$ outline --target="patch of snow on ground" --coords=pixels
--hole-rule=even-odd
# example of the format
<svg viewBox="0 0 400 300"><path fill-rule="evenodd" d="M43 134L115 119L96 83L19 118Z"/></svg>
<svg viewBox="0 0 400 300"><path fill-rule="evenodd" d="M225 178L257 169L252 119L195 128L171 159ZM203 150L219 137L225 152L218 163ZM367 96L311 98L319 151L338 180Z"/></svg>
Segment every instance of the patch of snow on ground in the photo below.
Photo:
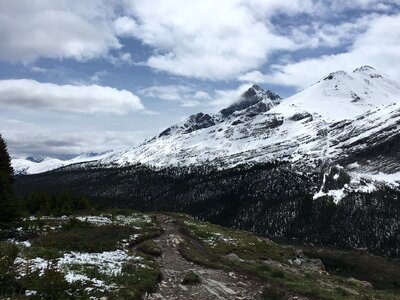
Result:
<svg viewBox="0 0 400 300"><path fill-rule="evenodd" d="M28 241L18 241L14 239L8 239L8 242L15 244L16 246L31 247L31 243Z"/></svg>
<svg viewBox="0 0 400 300"><path fill-rule="evenodd" d="M61 269L66 268L70 265L74 265L95 266L102 273L107 275L112 276L120 274L122 269L122 265L129 260L139 261L143 259L140 257L129 256L126 251L120 250L116 250L114 251L109 251L98 253L91 253L71 252L65 253L63 257L58 260L58 265Z"/></svg>
<svg viewBox="0 0 400 300"><path fill-rule="evenodd" d="M107 225L111 224L124 225L132 226L136 228L136 229L140 229L141 227L136 225L140 225L144 223L150 223L153 221L149 215L141 214L133 214L128 216L123 215L111 216L104 215L100 216L80 216L75 218L81 221L88 222L95 225Z"/></svg>
<svg viewBox="0 0 400 300"><path fill-rule="evenodd" d="M78 265L86 267L94 267L101 273L108 276L115 276L121 274L123 264L129 261L136 261L139 268L146 268L147 266L141 262L144 258L128 255L127 251L119 250L114 251L109 251L98 253L92 253L70 252L64 253L64 256L56 260L56 268L65 274L65 279L70 283L77 281L83 281L90 282L97 288L105 290L115 288L115 285L106 284L101 280L95 278L91 278L79 272L80 271L71 270L71 267ZM20 276L25 276L28 268L29 268L29 272L39 271L39 276L43 275L45 269L49 267L49 262L43 258L37 257L33 259L26 259L18 257L15 262L19 267L19 272Z"/></svg>
<svg viewBox="0 0 400 300"><path fill-rule="evenodd" d="M25 296L33 296L37 294L37 291L30 290L26 290L25 292Z"/></svg>
<svg viewBox="0 0 400 300"><path fill-rule="evenodd" d="M64 252L62 257L51 260L47 260L40 257L32 258L26 257L22 254L16 258L15 263L17 267L18 277L22 277L30 273L37 271L39 276L43 276L45 270L49 268L54 268L63 273L67 282L71 283L79 281L84 282L87 287L85 288L88 292L92 290L101 291L106 291L118 289L118 285L112 283L112 277L121 275L124 264L132 262L136 268L141 269L149 268L149 266L142 257L133 255L127 251L127 247L131 241L140 237L142 233L137 233L118 243L119 250L94 253L78 252ZM145 224L152 223L152 219L150 215L136 213L127 216L123 215L77 216L76 219L99 226L113 224L129 226L140 229ZM66 216L58 217L46 216L40 217L32 216L24 220L26 221L36 221L40 220L57 221L60 228L67 221L76 217L74 216ZM90 275L86 275L87 268L96 270L111 280L105 279L91 278ZM31 247L30 241L20 241L13 239L9 239L9 242L21 247ZM35 295L36 291L27 291L27 296ZM44 234L43 228L49 225L45 224L40 230ZM21 227L19 231L23 232L25 228ZM34 222L32 226L37 227Z"/></svg>
<svg viewBox="0 0 400 300"><path fill-rule="evenodd" d="M143 214L134 214L127 216L123 215L119 215L114 218L117 223L121 225L130 225L132 226L144 223L151 223L152 221L151 217L149 215Z"/></svg>
<svg viewBox="0 0 400 300"><path fill-rule="evenodd" d="M204 240L206 243L214 247L216 245L220 243L232 244L236 244L237 242L237 240L233 238L225 236L222 234L217 232L213 232L211 236Z"/></svg>
<svg viewBox="0 0 400 300"><path fill-rule="evenodd" d="M99 280L95 278L89 278L88 276L76 273L75 271L69 271L65 276L66 281L70 283L77 282L77 281L86 282L91 282L94 287L98 290L105 291L105 290L109 290L113 288L116 288L116 285L108 284L101 280ZM93 290L93 287L89 287L85 289L88 291Z"/></svg>
<svg viewBox="0 0 400 300"><path fill-rule="evenodd" d="M79 220L80 221L87 222L91 224L100 225L108 225L113 223L109 217L101 216L79 216L75 218Z"/></svg>
<svg viewBox="0 0 400 300"><path fill-rule="evenodd" d="M42 217L31 216L24 220L32 221L43 220L66 221L72 218L76 218L78 220L83 222L87 222L91 224L100 226L103 225L117 224L118 225L127 225L132 226L140 230L140 225L144 223L152 223L152 218L148 215L135 213L128 216L122 215L113 216L109 215L91 216L92 215L85 216L87 215L73 217L69 216L56 217L48 216L40 216Z"/></svg>
<svg viewBox="0 0 400 300"><path fill-rule="evenodd" d="M39 275L43 275L44 270L49 266L49 262L46 260L42 258L38 257L31 259L25 259L21 257L17 257L15 261L15 265L19 266L19 274L21 277L26 275L28 267L29 267L29 271L32 272L39 271Z"/></svg>

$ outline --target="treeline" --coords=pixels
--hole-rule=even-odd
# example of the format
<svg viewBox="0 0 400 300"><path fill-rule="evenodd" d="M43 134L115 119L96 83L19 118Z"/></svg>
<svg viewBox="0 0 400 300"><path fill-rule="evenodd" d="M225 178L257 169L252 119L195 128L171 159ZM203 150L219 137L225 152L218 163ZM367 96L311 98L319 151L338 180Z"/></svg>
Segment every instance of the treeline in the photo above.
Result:
<svg viewBox="0 0 400 300"><path fill-rule="evenodd" d="M38 191L34 192L28 196L21 198L19 205L20 211L26 214L59 215L68 215L77 212L91 209L91 205L89 201L86 196L82 195L74 196L70 191L66 190L59 194L50 194L45 191Z"/></svg>

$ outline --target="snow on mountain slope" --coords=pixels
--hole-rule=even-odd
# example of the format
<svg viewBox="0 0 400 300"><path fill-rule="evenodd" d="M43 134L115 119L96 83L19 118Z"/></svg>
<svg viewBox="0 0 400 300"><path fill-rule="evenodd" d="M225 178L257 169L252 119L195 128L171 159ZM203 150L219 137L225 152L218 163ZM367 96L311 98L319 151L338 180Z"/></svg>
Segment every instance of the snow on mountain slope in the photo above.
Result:
<svg viewBox="0 0 400 300"><path fill-rule="evenodd" d="M32 159L30 157L26 158L12 158L12 165L16 174L33 174L45 172L49 170L59 168L65 165L65 161L56 158L46 157L39 159Z"/></svg>
<svg viewBox="0 0 400 300"><path fill-rule="evenodd" d="M63 160L55 158L49 157L43 157L37 158L33 157L21 158L12 158L12 165L14 169L14 173L23 175L32 174L36 174L45 172L51 170L57 169L65 166L83 162L96 161L110 154L112 150L100 153L85 153L68 160Z"/></svg>
<svg viewBox="0 0 400 300"><path fill-rule="evenodd" d="M222 167L229 167L240 163L279 160L301 161L305 159L318 160L328 160L341 154L351 141L345 135L351 135L352 139L359 140L376 132L385 132L388 118L393 117L392 122L396 122L398 118L389 112L397 110L400 102L400 85L368 66L355 69L351 74L341 71L332 73L310 87L285 100L269 91L263 91L259 86L254 86L247 91L238 102L214 115L200 113L164 131L158 136L136 147L109 156L100 161L101 164L127 165L139 162L156 166L181 165L212 163ZM342 120L349 120L342 124L332 125ZM382 106L382 112L375 109Z"/></svg>
<svg viewBox="0 0 400 300"><path fill-rule="evenodd" d="M198 165L208 164L221 168L228 168L239 164L278 161L285 161L302 170L321 171L325 178L318 195L331 194L340 198L346 191L372 188L370 184L371 180L390 178L390 184L396 183L400 169L398 158L400 154L400 133L398 129L400 122L400 85L372 68L365 66L348 73L340 71L329 74L315 84L284 100L272 91L266 91L255 85L245 92L237 102L215 114L198 113L175 125L168 128L155 137L144 142L139 146L113 152L86 160L96 161L89 166L117 167L140 163L158 167ZM41 163L34 165L31 161L28 168L24 169L26 173L36 173L49 169L48 165ZM16 171L22 169L16 166L18 162L13 160ZM66 165L74 162L64 161L60 163ZM54 163L53 168L61 166ZM77 159L74 163L84 161Z"/></svg>
<svg viewBox="0 0 400 300"><path fill-rule="evenodd" d="M288 115L304 111L321 115L326 121L338 121L355 117L371 109L390 104L399 100L400 85L381 74L371 67L367 66L356 69L350 74L343 71L339 71L331 73L313 85L306 89L287 99L280 105L270 111Z"/></svg>
<svg viewBox="0 0 400 300"><path fill-rule="evenodd" d="M157 166L198 164L226 158L226 157L253 150L253 148L265 146L264 135L272 135L274 128L280 125L281 120L273 115L264 115L272 107L278 105L281 99L278 95L254 85L247 91L243 95L236 103L214 115L210 115L201 113L191 116L184 121L163 131L160 135L146 142L141 145L107 157L99 162L103 164L115 164L120 165L133 164L138 162Z"/></svg>

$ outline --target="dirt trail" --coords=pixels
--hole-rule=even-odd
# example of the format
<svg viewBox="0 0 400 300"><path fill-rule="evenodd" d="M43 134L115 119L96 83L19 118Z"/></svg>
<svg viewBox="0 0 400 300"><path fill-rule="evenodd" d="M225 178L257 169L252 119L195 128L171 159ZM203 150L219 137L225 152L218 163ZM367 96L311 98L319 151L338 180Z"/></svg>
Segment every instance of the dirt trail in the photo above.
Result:
<svg viewBox="0 0 400 300"><path fill-rule="evenodd" d="M180 243L185 240L173 220L167 216L158 214L157 218L165 232L158 238L155 241L163 251L163 255L158 260L163 276L163 280L160 284L157 292L151 295L148 295L144 298L149 300L160 299L189 299L212 300L216 299L220 300L237 299L256 299L262 289L260 283L255 282L244 276L233 272L228 272L206 268L187 261L180 254L178 250ZM185 273L193 271L201 277L202 283L197 285L182 285L181 282Z"/></svg>

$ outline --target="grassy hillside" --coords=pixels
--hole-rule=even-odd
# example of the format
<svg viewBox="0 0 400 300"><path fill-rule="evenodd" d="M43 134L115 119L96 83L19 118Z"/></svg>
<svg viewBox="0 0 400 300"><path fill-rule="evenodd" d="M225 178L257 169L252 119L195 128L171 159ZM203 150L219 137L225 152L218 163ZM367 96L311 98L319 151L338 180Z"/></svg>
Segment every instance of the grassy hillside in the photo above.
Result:
<svg viewBox="0 0 400 300"><path fill-rule="evenodd" d="M14 232L8 232L9 237L0 241L0 268L1 288L0 293L1 297L10 296L19 299L29 298L38 299L53 299L78 298L83 299L107 297L118 297L122 299L139 299L143 293L155 290L160 274L159 266L152 257L139 250L135 250L135 245L161 234L161 230L150 215L135 213L127 211L109 212L97 215L65 216L61 217L43 216L34 216L24 219Z"/></svg>
<svg viewBox="0 0 400 300"><path fill-rule="evenodd" d="M183 299L193 294L193 299L213 299L210 291L228 299L241 296L262 299L289 299L294 296L300 299L400 299L400 266L397 262L384 258L353 252L278 244L270 240L245 231L233 230L206 222L197 221L187 215L177 214L141 213L128 210L110 210L88 215L54 216L33 216L23 219L16 228L1 232L0 251L0 298L26 299L99 299L104 296L113 299L156 299L160 296L167 300L170 292ZM190 272L177 271L178 265L183 263L191 268Z"/></svg>

